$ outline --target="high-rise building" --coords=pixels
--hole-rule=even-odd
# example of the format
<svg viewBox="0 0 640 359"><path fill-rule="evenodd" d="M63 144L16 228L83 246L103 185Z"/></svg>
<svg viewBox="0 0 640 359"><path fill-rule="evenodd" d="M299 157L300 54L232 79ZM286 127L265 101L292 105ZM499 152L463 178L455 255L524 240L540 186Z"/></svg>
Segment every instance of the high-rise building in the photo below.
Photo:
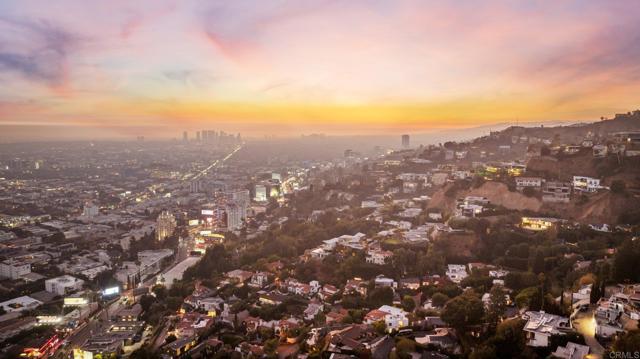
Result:
<svg viewBox="0 0 640 359"><path fill-rule="evenodd" d="M202 183L200 180L192 180L190 184L190 192L193 193L197 193L201 192L203 188Z"/></svg>
<svg viewBox="0 0 640 359"><path fill-rule="evenodd" d="M185 131L183 133L183 141L186 142L188 141L188 133L189 132Z"/></svg>
<svg viewBox="0 0 640 359"><path fill-rule="evenodd" d="M407 134L405 134L401 136L402 146L404 148L409 148L410 146L410 136Z"/></svg>
<svg viewBox="0 0 640 359"><path fill-rule="evenodd" d="M198 130L196 133L196 141L197 141L199 142L201 138L200 136L200 132Z"/></svg>
<svg viewBox="0 0 640 359"><path fill-rule="evenodd" d="M99 213L99 208L91 202L87 202L84 206L82 216L84 217L91 218L97 216Z"/></svg>
<svg viewBox="0 0 640 359"><path fill-rule="evenodd" d="M206 130L202 130L201 132L202 140L203 142L207 142L208 140L208 135L209 131Z"/></svg>
<svg viewBox="0 0 640 359"><path fill-rule="evenodd" d="M244 210L243 212L242 206L234 202L230 202L225 205L226 219L226 226L229 231L233 231L242 228L243 222L245 215Z"/></svg>
<svg viewBox="0 0 640 359"><path fill-rule="evenodd" d="M255 186L255 195L254 200L258 202L266 202L267 200L267 187L263 184L258 184L256 185Z"/></svg>
<svg viewBox="0 0 640 359"><path fill-rule="evenodd" d="M162 241L166 238L173 234L177 225L176 220L173 214L168 211L162 211L160 215L158 216L156 226L156 238L158 241Z"/></svg>
<svg viewBox="0 0 640 359"><path fill-rule="evenodd" d="M246 189L240 189L227 192L227 203L232 203L236 208L232 208L238 212L233 215L238 216L242 219L246 218L250 203L250 191ZM229 220L227 216L227 224L228 228Z"/></svg>

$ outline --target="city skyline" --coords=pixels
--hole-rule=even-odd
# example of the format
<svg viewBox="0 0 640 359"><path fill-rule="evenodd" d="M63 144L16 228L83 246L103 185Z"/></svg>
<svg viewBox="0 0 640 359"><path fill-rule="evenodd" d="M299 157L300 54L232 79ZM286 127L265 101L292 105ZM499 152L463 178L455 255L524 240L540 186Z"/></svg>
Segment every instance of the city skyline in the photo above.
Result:
<svg viewBox="0 0 640 359"><path fill-rule="evenodd" d="M212 127L249 136L277 135L286 136L314 133L339 134L398 134L504 123L559 121L592 121L637 108L635 95L640 89L638 59L638 8L631 0L613 3L595 2L522 3L512 2L463 3L401 2L397 3L318 1L290 4L282 2L124 2L94 3L67 1L54 3L6 1L0 4L0 78L5 85L0 90L0 125L7 136L49 138L61 133L70 138L131 138L142 135L152 138L179 138L183 131Z"/></svg>

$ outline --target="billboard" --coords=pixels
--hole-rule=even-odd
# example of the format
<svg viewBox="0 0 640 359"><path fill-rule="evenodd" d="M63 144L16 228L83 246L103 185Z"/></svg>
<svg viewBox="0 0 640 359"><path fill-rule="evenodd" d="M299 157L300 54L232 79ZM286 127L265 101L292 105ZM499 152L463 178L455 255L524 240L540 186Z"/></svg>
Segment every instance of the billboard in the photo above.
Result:
<svg viewBox="0 0 640 359"><path fill-rule="evenodd" d="M115 295L119 293L119 287L109 287L111 288L107 288L102 291L102 295L105 296Z"/></svg>
<svg viewBox="0 0 640 359"><path fill-rule="evenodd" d="M93 359L93 353L89 351L85 351L81 349L73 349L73 359Z"/></svg>
<svg viewBox="0 0 640 359"><path fill-rule="evenodd" d="M36 316L37 325L49 325L58 324L62 322L63 318L59 316L47 315L42 315L40 316Z"/></svg>
<svg viewBox="0 0 640 359"><path fill-rule="evenodd" d="M86 298L78 297L68 297L64 298L64 306L84 306L88 304L88 300Z"/></svg>
<svg viewBox="0 0 640 359"><path fill-rule="evenodd" d="M214 211L210 209L203 209L201 212L202 215L208 216L212 216L214 215Z"/></svg>

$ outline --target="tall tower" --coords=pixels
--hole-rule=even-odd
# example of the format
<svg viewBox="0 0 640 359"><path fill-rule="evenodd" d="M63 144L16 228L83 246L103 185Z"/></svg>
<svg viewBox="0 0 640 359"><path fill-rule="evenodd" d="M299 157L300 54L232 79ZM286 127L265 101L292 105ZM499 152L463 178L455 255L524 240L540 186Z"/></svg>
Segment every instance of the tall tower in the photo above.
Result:
<svg viewBox="0 0 640 359"><path fill-rule="evenodd" d="M243 224L242 222L244 218L243 210L241 206L234 202L230 202L225 205L226 223L227 230L232 231L236 230L241 228Z"/></svg>
<svg viewBox="0 0 640 359"><path fill-rule="evenodd" d="M196 134L196 141L198 141L199 143L200 139L200 131L197 131Z"/></svg>
<svg viewBox="0 0 640 359"><path fill-rule="evenodd" d="M405 148L409 148L410 146L410 136L407 134L405 134L401 136L402 147Z"/></svg>
<svg viewBox="0 0 640 359"><path fill-rule="evenodd" d="M185 131L183 133L183 140L184 142L188 142L188 133L189 132Z"/></svg>
<svg viewBox="0 0 640 359"><path fill-rule="evenodd" d="M158 241L162 241L166 238L173 234L177 225L175 217L168 211L162 211L160 215L158 216L156 226L156 238Z"/></svg>

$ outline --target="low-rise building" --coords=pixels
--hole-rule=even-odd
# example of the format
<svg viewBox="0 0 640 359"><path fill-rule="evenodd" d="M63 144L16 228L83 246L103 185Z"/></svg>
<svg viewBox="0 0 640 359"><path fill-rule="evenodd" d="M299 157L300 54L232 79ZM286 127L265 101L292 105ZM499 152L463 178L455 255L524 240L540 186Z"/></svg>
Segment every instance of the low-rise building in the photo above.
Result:
<svg viewBox="0 0 640 359"><path fill-rule="evenodd" d="M524 328L527 340L527 345L534 347L547 347L550 343L549 338L554 335L562 335L566 332L571 329L569 319L565 317L546 313L542 311L528 311L522 316L527 322Z"/></svg>
<svg viewBox="0 0 640 359"><path fill-rule="evenodd" d="M363 323L368 324L372 324L379 321L384 321L387 331L397 330L404 327L409 326L408 313L401 309L387 305L384 305L379 308L373 310L366 314L364 318Z"/></svg>
<svg viewBox="0 0 640 359"><path fill-rule="evenodd" d="M434 185L439 186L445 184L450 174L442 172L439 172L437 173L432 174L431 179L431 183Z"/></svg>
<svg viewBox="0 0 640 359"><path fill-rule="evenodd" d="M570 201L571 189L571 183L552 181L550 181L545 183L543 187L542 194L542 198L543 202L558 203L567 203Z"/></svg>
<svg viewBox="0 0 640 359"><path fill-rule="evenodd" d="M565 346L558 346L555 352L551 353L554 358L569 359L582 359L586 358L590 350L589 346L577 344L572 342L568 342Z"/></svg>
<svg viewBox="0 0 640 359"><path fill-rule="evenodd" d="M557 224L561 222L561 220L556 218L536 217L521 217L521 228L528 230L535 231L543 231L548 230L554 228Z"/></svg>
<svg viewBox="0 0 640 359"><path fill-rule="evenodd" d="M0 277L4 278L8 278L14 280L18 279L27 274L31 273L31 265L27 262L14 259L8 259L1 262L0 265Z"/></svg>
<svg viewBox="0 0 640 359"><path fill-rule="evenodd" d="M311 301L308 305L303 314L306 321L311 321L320 313L321 313L324 308L323 304L317 301Z"/></svg>
<svg viewBox="0 0 640 359"><path fill-rule="evenodd" d="M249 271L239 270L241 269L237 269L226 273L226 277L230 279L239 283L243 283L250 279L253 275L253 273Z"/></svg>
<svg viewBox="0 0 640 359"><path fill-rule="evenodd" d="M595 192L602 188L600 184L600 179L590 177L582 176L573 176L573 180L572 182L574 191L585 192Z"/></svg>
<svg viewBox="0 0 640 359"><path fill-rule="evenodd" d="M84 282L83 280L73 277L69 275L65 275L47 280L45 282L45 290L48 292L63 296L77 291L83 288Z"/></svg>
<svg viewBox="0 0 640 359"><path fill-rule="evenodd" d="M44 303L40 301L28 296L22 296L20 297L14 298L0 303L0 307L4 309L6 313L15 312L19 312L27 310L33 310Z"/></svg>
<svg viewBox="0 0 640 359"><path fill-rule="evenodd" d="M516 185L516 189L520 191L524 190L526 188L532 188L537 190L541 189L544 179L539 177L516 177L515 180Z"/></svg>
<svg viewBox="0 0 640 359"><path fill-rule="evenodd" d="M367 253L366 262L369 263L380 265L384 265L387 261L387 260L393 256L393 252L389 251L381 250L369 250Z"/></svg>
<svg viewBox="0 0 640 359"><path fill-rule="evenodd" d="M255 273L251 276L250 285L252 286L260 288L264 286L269 282L268 273L260 271Z"/></svg>
<svg viewBox="0 0 640 359"><path fill-rule="evenodd" d="M465 265L453 264L449 264L446 271L446 275L449 279L450 280L455 283L459 283L465 278L468 276Z"/></svg>
<svg viewBox="0 0 640 359"><path fill-rule="evenodd" d="M374 279L374 283L375 287L386 287L397 288L397 282L390 278L384 277L383 275L379 275Z"/></svg>

